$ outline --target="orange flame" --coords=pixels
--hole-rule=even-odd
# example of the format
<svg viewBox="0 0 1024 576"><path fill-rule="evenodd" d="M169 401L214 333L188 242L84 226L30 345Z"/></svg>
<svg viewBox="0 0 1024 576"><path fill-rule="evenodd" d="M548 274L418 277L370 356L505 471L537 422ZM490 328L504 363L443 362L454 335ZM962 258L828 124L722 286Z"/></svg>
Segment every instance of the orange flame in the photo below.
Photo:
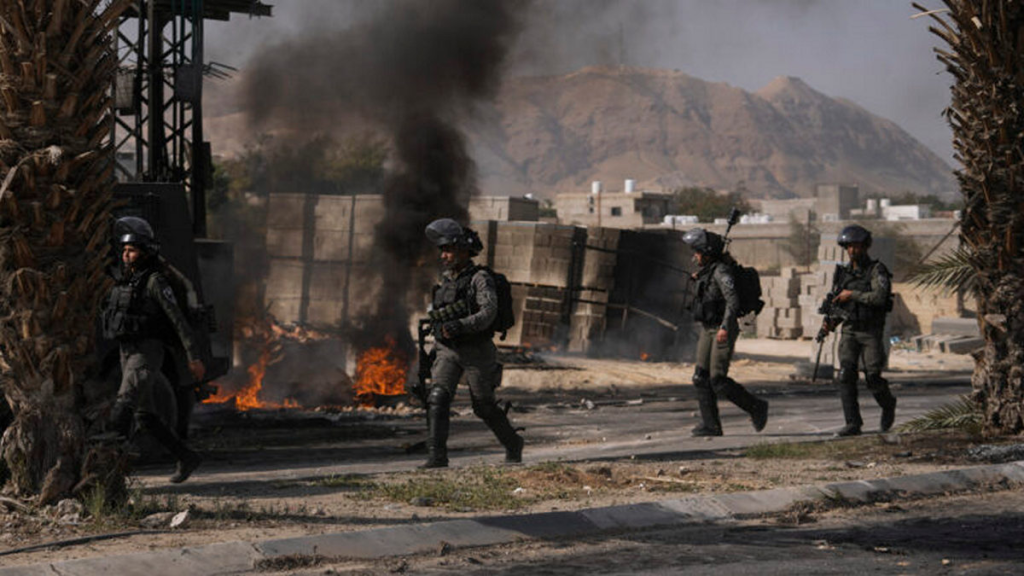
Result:
<svg viewBox="0 0 1024 576"><path fill-rule="evenodd" d="M248 384L236 393L217 393L204 400L204 403L222 403L234 400L235 409L242 411L253 409L300 408L299 404L292 398L286 398L283 403L279 403L262 400L259 397L263 384L263 380L271 360L271 348L265 348L256 363L248 367L247 371L249 376Z"/></svg>
<svg viewBox="0 0 1024 576"><path fill-rule="evenodd" d="M243 340L262 347L257 362L247 368L248 380L243 388L235 392L219 392L205 399L204 403L223 403L233 401L237 410L245 411L256 408L266 409L289 408L300 408L300 404L292 398L286 398L282 404L259 399L267 369L275 361L274 352L280 348L280 341L286 339L302 342L327 338L326 334L301 327L288 328L278 325L271 315L263 318L239 318L236 323L236 334Z"/></svg>
<svg viewBox="0 0 1024 576"><path fill-rule="evenodd" d="M645 352L641 352L640 356L640 360L642 361L646 361L650 358L650 354L649 354Z"/></svg>
<svg viewBox="0 0 1024 576"><path fill-rule="evenodd" d="M406 378L408 370L408 360L402 352L398 350L395 340L392 336L386 336L384 346L369 348L361 353L357 361L355 382L353 386L357 401L364 406L372 406L376 396L392 396L404 393Z"/></svg>

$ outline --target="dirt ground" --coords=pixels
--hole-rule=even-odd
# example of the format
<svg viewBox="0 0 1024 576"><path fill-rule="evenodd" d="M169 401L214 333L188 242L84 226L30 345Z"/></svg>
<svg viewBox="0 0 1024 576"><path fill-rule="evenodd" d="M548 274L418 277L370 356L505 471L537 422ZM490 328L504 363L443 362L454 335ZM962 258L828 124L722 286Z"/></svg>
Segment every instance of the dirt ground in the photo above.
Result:
<svg viewBox="0 0 1024 576"><path fill-rule="evenodd" d="M682 493L742 491L847 480L906 475L977 464L966 457L965 450L980 440L958 433L880 435L806 444L763 445L741 450L716 450L682 459L581 462L549 462L527 466L483 465L436 471L411 471L362 475L330 476L294 481L241 483L221 490L175 491L136 487L128 504L114 511L87 500L80 511L69 503L26 512L0 508L0 565L15 565L87 556L121 554L150 549L204 544L217 541L256 540L351 530L478 515L570 510L671 498ZM520 391L596 391L609 389L636 389L688 383L693 365L550 357L543 360L550 369L507 369L505 387ZM789 382L796 361L806 361L811 342L741 340L733 373L738 381ZM970 369L970 359L962 356L924 355L895 349L890 363L894 372L960 372ZM86 536L138 531L139 533L111 539L8 555L3 551ZM143 528L144 519L155 513L189 511L189 524L177 530ZM198 439L201 450L222 450L226 435L219 430ZM246 431L242 441L252 444L262 431ZM314 430L308 448L314 452L318 445ZM367 426L365 433L372 438L375 429Z"/></svg>

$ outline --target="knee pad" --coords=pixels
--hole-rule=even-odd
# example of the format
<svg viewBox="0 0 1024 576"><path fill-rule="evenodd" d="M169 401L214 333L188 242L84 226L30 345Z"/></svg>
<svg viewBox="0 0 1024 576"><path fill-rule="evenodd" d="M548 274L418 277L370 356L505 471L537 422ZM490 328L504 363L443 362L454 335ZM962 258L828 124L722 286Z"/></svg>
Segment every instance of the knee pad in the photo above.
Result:
<svg viewBox="0 0 1024 576"><path fill-rule="evenodd" d="M869 390L873 392L882 392L888 390L888 381L879 374L875 373L873 374L866 374L866 385Z"/></svg>
<svg viewBox="0 0 1024 576"><path fill-rule="evenodd" d="M431 406L449 406L451 402L451 396L449 392L446 388L439 386L434 386L430 391L427 397L427 404Z"/></svg>
<svg viewBox="0 0 1024 576"><path fill-rule="evenodd" d="M838 380L839 384L843 386L855 386L858 378L858 371L856 365L846 364L842 364L840 370Z"/></svg>
<svg viewBox="0 0 1024 576"><path fill-rule="evenodd" d="M696 387L710 389L711 384L710 377L710 373L704 368L697 367L692 378L693 383Z"/></svg>
<svg viewBox="0 0 1024 576"><path fill-rule="evenodd" d="M717 376L711 379L710 384L711 388L720 396L726 396L727 391L731 386L733 382L731 379L726 376Z"/></svg>

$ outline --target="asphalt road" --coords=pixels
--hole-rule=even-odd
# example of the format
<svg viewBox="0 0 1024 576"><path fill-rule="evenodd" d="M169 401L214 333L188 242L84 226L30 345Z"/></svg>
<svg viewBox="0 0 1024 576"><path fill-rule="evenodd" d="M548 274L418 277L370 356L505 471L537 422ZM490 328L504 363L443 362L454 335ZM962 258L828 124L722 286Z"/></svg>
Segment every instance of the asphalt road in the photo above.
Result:
<svg viewBox="0 0 1024 576"><path fill-rule="evenodd" d="M525 427L524 463L630 458L673 458L701 457L709 451L739 448L766 442L794 442L829 438L843 423L839 401L832 386L766 382L749 384L748 388L770 401L769 423L762 433L753 432L747 415L724 400L720 402L725 437L710 439L690 438L690 428L697 424L696 403L692 385L652 387L641 392L584 396L552 392L536 393L508 390L501 395L514 402L513 425ZM195 493L230 490L232 484L301 479L329 475L378 473L412 469L424 459L424 453L409 452L407 447L426 438L422 414L400 416L348 413L337 415L306 412L256 412L244 414L200 413L195 420L201 425L195 444L207 455L204 464L185 485L168 484L169 464L142 467L137 474L145 486L165 492ZM448 450L452 467L501 462L504 451L481 421L473 415L467 399L461 396L455 404ZM899 399L897 425L956 399L970 389L968 375L952 377L923 377L896 379L894 389ZM865 391L862 402L866 433L876 429L880 410Z"/></svg>

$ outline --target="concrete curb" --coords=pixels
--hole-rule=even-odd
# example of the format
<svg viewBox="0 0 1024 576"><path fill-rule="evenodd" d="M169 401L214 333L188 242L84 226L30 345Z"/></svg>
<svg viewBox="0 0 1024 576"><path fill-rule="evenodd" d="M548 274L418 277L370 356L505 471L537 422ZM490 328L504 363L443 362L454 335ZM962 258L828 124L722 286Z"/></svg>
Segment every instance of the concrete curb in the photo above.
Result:
<svg viewBox="0 0 1024 576"><path fill-rule="evenodd" d="M1005 464L982 466L908 476L738 493L697 495L685 498L574 511L484 517L254 542L231 542L110 557L97 557L0 569L0 576L25 576L47 573L63 576L155 576L167 574L222 575L250 572L258 561L291 555L369 559L435 552L443 542L456 549L516 542L521 540L574 537L597 534L603 531L723 521L783 511L796 503L835 499L853 502L869 502L874 500L935 495L998 483L1024 483L1024 460Z"/></svg>

